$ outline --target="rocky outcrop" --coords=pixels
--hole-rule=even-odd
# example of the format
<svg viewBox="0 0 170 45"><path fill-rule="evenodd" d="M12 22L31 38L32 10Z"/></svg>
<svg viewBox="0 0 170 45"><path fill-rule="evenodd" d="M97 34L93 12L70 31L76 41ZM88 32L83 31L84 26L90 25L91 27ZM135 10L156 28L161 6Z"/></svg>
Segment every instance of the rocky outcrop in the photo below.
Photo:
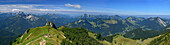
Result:
<svg viewBox="0 0 170 45"><path fill-rule="evenodd" d="M52 26L51 27L56 29L56 28L55 24L51 22L47 22L46 25Z"/></svg>
<svg viewBox="0 0 170 45"><path fill-rule="evenodd" d="M20 39L22 39L24 35L28 33L30 30L31 29L27 29L23 35L22 35Z"/></svg>
<svg viewBox="0 0 170 45"><path fill-rule="evenodd" d="M159 17L153 17L148 19L151 21L154 21L160 25L164 27L168 26L167 25L166 21L165 21Z"/></svg>
<svg viewBox="0 0 170 45"><path fill-rule="evenodd" d="M167 25L164 21L159 18L158 19L159 24L164 26L165 28Z"/></svg>

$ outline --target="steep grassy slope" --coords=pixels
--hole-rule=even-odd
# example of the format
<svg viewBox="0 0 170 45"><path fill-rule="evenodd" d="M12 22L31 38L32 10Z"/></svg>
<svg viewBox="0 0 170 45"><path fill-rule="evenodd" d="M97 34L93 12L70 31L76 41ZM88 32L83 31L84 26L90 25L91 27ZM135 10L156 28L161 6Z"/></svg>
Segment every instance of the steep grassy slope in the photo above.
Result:
<svg viewBox="0 0 170 45"><path fill-rule="evenodd" d="M116 37L112 37L114 38L112 42L113 45L139 45L141 41L142 40L135 40L123 37L124 36L117 35Z"/></svg>
<svg viewBox="0 0 170 45"><path fill-rule="evenodd" d="M102 43L100 43L96 40L94 38L90 37L88 33L90 31L85 30L87 29L81 28L70 28L62 27L58 29L61 30L64 32L64 36L66 36L65 42L64 40L61 44L64 45L70 44L73 45L102 45ZM68 42L69 42L69 43L68 44Z"/></svg>
<svg viewBox="0 0 170 45"><path fill-rule="evenodd" d="M100 40L96 39L96 35L98 34L92 32L88 32L88 35L98 41L98 42L103 44L104 45L110 45L112 44L108 41L104 40Z"/></svg>
<svg viewBox="0 0 170 45"><path fill-rule="evenodd" d="M95 39L101 43L105 45L138 45L142 44L141 41L142 40L135 40L123 37L124 36L119 35L115 34L117 35L112 35L105 37L100 37L103 39L96 39L96 36L97 34L90 32L89 31L89 36L93 37Z"/></svg>
<svg viewBox="0 0 170 45"><path fill-rule="evenodd" d="M22 45L29 44L27 45L40 44L44 44L42 43L49 44L59 44L63 41L61 40L65 38L63 31L62 33L62 31L59 31L53 28L48 25L46 25L46 26L34 28L28 29L21 37L17 38L13 44L14 45Z"/></svg>
<svg viewBox="0 0 170 45"><path fill-rule="evenodd" d="M170 43L170 31L169 31L165 33L161 35L159 35L161 36L157 38L152 41L151 41L150 45L170 45L169 41Z"/></svg>
<svg viewBox="0 0 170 45"><path fill-rule="evenodd" d="M116 35L111 35L106 37L101 37L102 39L96 39L96 36L97 34L96 33L88 32L89 36L92 37L101 43L105 45L163 45L164 44L164 45L169 45L168 41L169 42L169 37L168 37L169 35L168 36L166 35L166 37L161 38L162 36L160 35L160 36L156 36L151 38L147 38L148 39L142 40L142 39L134 40L134 39L127 38L120 35L117 35L117 34ZM165 34L163 34L164 36ZM169 33L169 32L166 32ZM158 42L155 42L158 41ZM161 39L160 38L161 38ZM154 43L154 44L153 44ZM155 44L156 43L156 44Z"/></svg>
<svg viewBox="0 0 170 45"><path fill-rule="evenodd" d="M149 38L154 37L164 32L160 30L143 30L140 28L136 29L135 29L126 33L127 34L124 34L125 37L135 39L145 39Z"/></svg>

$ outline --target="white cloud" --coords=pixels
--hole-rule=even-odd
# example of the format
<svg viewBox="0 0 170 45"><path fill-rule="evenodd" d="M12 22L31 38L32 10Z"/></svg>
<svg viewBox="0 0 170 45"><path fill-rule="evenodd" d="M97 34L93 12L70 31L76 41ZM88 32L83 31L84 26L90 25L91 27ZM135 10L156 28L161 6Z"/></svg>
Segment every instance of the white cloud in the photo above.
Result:
<svg viewBox="0 0 170 45"><path fill-rule="evenodd" d="M13 11L11 12L16 11L22 11L27 9L31 9L35 7L32 6L38 6L36 5L31 6L33 5L26 5L16 4L12 4L10 5L0 5L0 12L9 12Z"/></svg>
<svg viewBox="0 0 170 45"><path fill-rule="evenodd" d="M79 9L81 8L81 6L77 4L73 5L68 3L69 4L65 4L66 7L71 7Z"/></svg>
<svg viewBox="0 0 170 45"><path fill-rule="evenodd" d="M40 11L54 11L56 10L48 9L33 9L31 10Z"/></svg>
<svg viewBox="0 0 170 45"><path fill-rule="evenodd" d="M12 12L17 11L21 11L23 10L17 9L12 9Z"/></svg>
<svg viewBox="0 0 170 45"><path fill-rule="evenodd" d="M9 5L5 4L7 5L0 5L0 12L11 12L24 11L25 12L38 13L36 12L41 13L45 13L43 12L48 13L60 13L67 14L65 13L70 14L74 14L72 13L77 14L85 14L83 13L92 14L97 14L95 15L100 14L107 14L105 15L110 14L126 14L124 15L128 14L130 15L133 14L131 15L140 14L160 14L158 13L141 12L129 10L125 10L113 9L102 8L104 9L100 8L102 9L94 8L96 9L91 8L78 10L82 7L79 5L73 5L69 4L61 5L43 5L29 4L30 5L24 4L7 4ZM74 9L63 7L64 6L76 8L77 8L79 9Z"/></svg>
<svg viewBox="0 0 170 45"><path fill-rule="evenodd" d="M41 13L45 13L43 12L48 13L57 13L70 14L78 14L91 13L97 14L99 11L101 15L101 13L106 13L104 11L90 10L85 10L81 9L83 10L77 10L81 8L81 6L79 5L75 5L67 4L67 6L75 8L79 8L77 9L71 9L63 7L60 5L43 5L29 4L30 5L22 4L10 4L8 5L0 5L0 12L11 12L24 11L25 12L38 13L36 12Z"/></svg>
<svg viewBox="0 0 170 45"><path fill-rule="evenodd" d="M51 7L57 9L58 8L60 8L55 5L43 5L29 4L30 5L26 4L6 4L4 5L0 5L0 12L7 12L20 11L30 11L31 13L31 10L36 9L40 9L40 11L49 11L47 10Z"/></svg>

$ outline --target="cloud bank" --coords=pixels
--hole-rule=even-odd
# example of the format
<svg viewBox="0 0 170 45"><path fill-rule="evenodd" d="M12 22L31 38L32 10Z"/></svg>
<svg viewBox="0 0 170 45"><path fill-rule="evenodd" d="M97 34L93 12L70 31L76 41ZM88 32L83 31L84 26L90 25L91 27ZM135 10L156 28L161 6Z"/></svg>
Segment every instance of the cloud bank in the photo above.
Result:
<svg viewBox="0 0 170 45"><path fill-rule="evenodd" d="M76 5L70 4L69 3L64 5L67 7L71 7L79 9L81 9L81 6L77 4Z"/></svg>
<svg viewBox="0 0 170 45"><path fill-rule="evenodd" d="M126 10L112 9L107 9L105 8L101 10L96 8L95 9L91 8L85 9L81 9L81 6L79 5L66 4L64 5L45 5L31 4L27 5L29 4L6 4L4 5L0 5L0 12L15 12L22 11L32 13L51 13L66 14L82 14L87 13L88 14L103 15L107 15L122 14L127 15L127 14L131 15L142 14L146 15L147 14L159 14L157 13L150 13L146 12L148 13L144 12L132 11ZM72 8L67 8L67 7L71 7ZM74 9L75 8L77 9Z"/></svg>
<svg viewBox="0 0 170 45"><path fill-rule="evenodd" d="M85 14L83 13L92 14L107 14L105 13L100 12L102 11L97 11L83 10L81 9L80 11L81 6L80 5L76 5L66 4L62 6L64 6L63 8L60 4L59 6L57 5L43 5L29 4L30 5L24 4L9 4L7 5L0 5L0 12L16 12L21 11L33 13L55 13L68 14ZM77 9L64 8L65 6L72 7L72 8L76 8Z"/></svg>

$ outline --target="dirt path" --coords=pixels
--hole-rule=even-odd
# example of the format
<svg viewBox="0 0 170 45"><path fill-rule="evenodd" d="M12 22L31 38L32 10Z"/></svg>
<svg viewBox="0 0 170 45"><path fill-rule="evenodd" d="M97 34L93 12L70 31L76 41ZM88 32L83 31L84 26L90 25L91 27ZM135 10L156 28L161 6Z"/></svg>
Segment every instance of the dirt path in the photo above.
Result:
<svg viewBox="0 0 170 45"><path fill-rule="evenodd" d="M28 39L28 36L29 38L32 33L28 35L23 42L26 42L24 41Z"/></svg>
<svg viewBox="0 0 170 45"><path fill-rule="evenodd" d="M39 38L27 43L26 45L30 44L31 42L36 41L40 39L42 39L42 37ZM43 40L44 40L44 39L43 38Z"/></svg>
<svg viewBox="0 0 170 45"><path fill-rule="evenodd" d="M44 40L41 42L40 41L40 45L46 45L46 40L42 39Z"/></svg>
<svg viewBox="0 0 170 45"><path fill-rule="evenodd" d="M62 33L61 35L65 38L66 38Z"/></svg>

